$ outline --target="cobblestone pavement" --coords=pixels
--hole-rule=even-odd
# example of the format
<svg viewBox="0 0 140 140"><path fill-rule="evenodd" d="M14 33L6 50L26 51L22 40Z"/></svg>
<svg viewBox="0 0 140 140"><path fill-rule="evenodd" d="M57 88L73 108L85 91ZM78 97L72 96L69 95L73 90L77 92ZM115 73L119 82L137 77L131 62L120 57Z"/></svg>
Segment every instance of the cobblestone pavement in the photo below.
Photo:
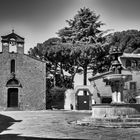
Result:
<svg viewBox="0 0 140 140"><path fill-rule="evenodd" d="M52 138L53 139L83 139L104 140L139 140L140 138L140 128L135 129L129 128L131 129L115 128L96 128L84 126L77 126L73 124L70 124L71 121L77 120L91 115L91 113L86 111L65 111L61 110L61 111L56 110L56 111L47 110L45 111L4 111L0 112L0 140L27 140L36 139L34 140L48 139Z"/></svg>

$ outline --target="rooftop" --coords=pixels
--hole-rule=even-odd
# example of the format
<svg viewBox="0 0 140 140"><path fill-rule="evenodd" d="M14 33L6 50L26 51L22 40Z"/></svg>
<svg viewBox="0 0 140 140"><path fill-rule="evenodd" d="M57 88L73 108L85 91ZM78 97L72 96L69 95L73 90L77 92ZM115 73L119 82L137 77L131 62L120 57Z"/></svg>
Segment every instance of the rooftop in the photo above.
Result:
<svg viewBox="0 0 140 140"><path fill-rule="evenodd" d="M109 72L102 73L98 73L94 76L89 78L89 81L97 80L98 79L103 78L103 76L110 74L114 73L112 72L114 71L107 71Z"/></svg>
<svg viewBox="0 0 140 140"><path fill-rule="evenodd" d="M140 58L140 54L128 53L123 53L123 55L119 57L122 58Z"/></svg>
<svg viewBox="0 0 140 140"><path fill-rule="evenodd" d="M14 30L11 31L13 32L9 34L4 36L1 36L2 40L2 42L7 42L8 40L8 42L12 39L13 39L17 42L24 43L24 38L20 36L15 33L14 34Z"/></svg>

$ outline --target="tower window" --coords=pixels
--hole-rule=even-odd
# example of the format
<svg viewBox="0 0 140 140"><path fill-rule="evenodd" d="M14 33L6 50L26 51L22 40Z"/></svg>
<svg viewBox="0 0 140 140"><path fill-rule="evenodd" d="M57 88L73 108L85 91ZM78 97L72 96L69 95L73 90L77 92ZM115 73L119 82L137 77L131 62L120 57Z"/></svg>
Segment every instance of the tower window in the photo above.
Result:
<svg viewBox="0 0 140 140"><path fill-rule="evenodd" d="M16 40L13 38L11 38L9 44L9 52L15 52L16 54L17 50L17 47Z"/></svg>
<svg viewBox="0 0 140 140"><path fill-rule="evenodd" d="M15 60L11 60L11 73L15 73Z"/></svg>

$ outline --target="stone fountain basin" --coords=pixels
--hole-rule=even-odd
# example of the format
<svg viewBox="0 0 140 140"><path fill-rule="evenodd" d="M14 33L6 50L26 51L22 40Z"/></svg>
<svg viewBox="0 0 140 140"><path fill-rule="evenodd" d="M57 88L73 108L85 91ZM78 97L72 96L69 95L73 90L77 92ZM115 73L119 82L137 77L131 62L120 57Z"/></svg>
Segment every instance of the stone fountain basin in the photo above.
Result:
<svg viewBox="0 0 140 140"><path fill-rule="evenodd" d="M121 80L125 82L132 80L132 75L126 74L128 75L124 74L109 74L111 75L107 75L103 77L103 81L105 82L110 81L114 82L112 81L121 81Z"/></svg>
<svg viewBox="0 0 140 140"><path fill-rule="evenodd" d="M85 118L76 122L77 125L84 125L96 127L104 127L127 128L135 128L139 127L140 129L140 104L97 104L92 106L92 116L90 117Z"/></svg>
<svg viewBox="0 0 140 140"><path fill-rule="evenodd" d="M92 118L99 118L112 117L125 116L123 117L135 116L135 115L140 117L140 104L124 104L126 103L122 104L122 103L120 104L97 104L92 106Z"/></svg>

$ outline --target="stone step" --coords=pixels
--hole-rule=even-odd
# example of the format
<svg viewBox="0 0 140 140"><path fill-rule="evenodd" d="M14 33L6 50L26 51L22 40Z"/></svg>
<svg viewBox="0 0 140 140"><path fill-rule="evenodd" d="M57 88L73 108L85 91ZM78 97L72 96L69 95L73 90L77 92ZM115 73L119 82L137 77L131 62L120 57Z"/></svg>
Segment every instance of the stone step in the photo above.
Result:
<svg viewBox="0 0 140 140"><path fill-rule="evenodd" d="M8 109L7 107L5 111L19 111L21 110L17 107L8 107Z"/></svg>
<svg viewBox="0 0 140 140"><path fill-rule="evenodd" d="M118 127L127 128L134 127L132 128L136 127L140 127L140 118L94 118L90 117L89 118L85 118L82 120L78 120L76 123L77 125L86 126L102 127Z"/></svg>

